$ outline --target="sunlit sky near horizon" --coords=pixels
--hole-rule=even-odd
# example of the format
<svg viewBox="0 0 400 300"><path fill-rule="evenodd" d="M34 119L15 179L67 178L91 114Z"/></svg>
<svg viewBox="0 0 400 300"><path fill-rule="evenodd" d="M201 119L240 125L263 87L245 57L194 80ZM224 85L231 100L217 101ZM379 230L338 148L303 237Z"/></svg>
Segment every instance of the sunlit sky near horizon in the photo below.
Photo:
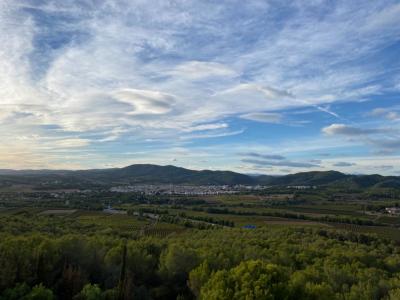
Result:
<svg viewBox="0 0 400 300"><path fill-rule="evenodd" d="M195 169L222 169L248 173L280 174L314 170L336 170L348 173L378 173L388 175L400 175L400 1L215 1L57 0L0 0L0 169L75 169L120 167L136 163L170 164Z"/></svg>

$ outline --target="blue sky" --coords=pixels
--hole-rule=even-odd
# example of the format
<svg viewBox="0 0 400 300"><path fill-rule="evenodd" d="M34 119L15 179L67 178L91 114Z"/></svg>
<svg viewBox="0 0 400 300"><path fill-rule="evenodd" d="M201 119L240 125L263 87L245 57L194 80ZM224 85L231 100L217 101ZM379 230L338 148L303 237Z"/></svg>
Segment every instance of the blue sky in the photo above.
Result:
<svg viewBox="0 0 400 300"><path fill-rule="evenodd" d="M247 173L281 174L313 170L337 170L349 173L374 173L400 175L400 3L396 1L138 1L88 0L84 1L0 0L0 168L66 168L71 169L119 167L135 163L171 164L196 169L227 169Z"/></svg>

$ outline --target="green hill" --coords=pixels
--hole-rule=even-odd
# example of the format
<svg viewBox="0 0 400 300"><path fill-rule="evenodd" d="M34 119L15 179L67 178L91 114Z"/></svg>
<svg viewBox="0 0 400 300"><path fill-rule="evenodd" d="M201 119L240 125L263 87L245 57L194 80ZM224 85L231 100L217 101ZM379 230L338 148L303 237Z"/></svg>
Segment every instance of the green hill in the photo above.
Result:
<svg viewBox="0 0 400 300"><path fill-rule="evenodd" d="M207 170L197 171L169 165L165 166L161 166L148 164L137 164L123 168L100 170L77 171L73 175L75 176L89 178L93 180L105 182L136 183L159 183L209 185L218 185L251 184L255 183L255 179L249 176L229 171L213 171Z"/></svg>
<svg viewBox="0 0 400 300"><path fill-rule="evenodd" d="M260 178L260 182L267 185L298 186L326 185L331 184L340 180L347 178L349 176L339 172L335 171L327 171L323 172L313 171L311 172L304 172L278 177L274 177Z"/></svg>

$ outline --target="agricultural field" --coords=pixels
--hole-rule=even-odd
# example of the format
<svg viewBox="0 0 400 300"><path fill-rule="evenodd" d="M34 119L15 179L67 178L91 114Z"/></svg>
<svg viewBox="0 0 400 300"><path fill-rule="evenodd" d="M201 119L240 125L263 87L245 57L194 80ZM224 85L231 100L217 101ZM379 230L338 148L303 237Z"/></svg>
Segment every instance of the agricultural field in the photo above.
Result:
<svg viewBox="0 0 400 300"><path fill-rule="evenodd" d="M149 227L156 227L161 230L168 225L168 232L221 226L240 227L251 225L258 227L267 227L272 225L330 227L351 230L343 224L358 226L362 232L382 233L387 232L394 233L382 236L395 236L400 224L400 216L389 216L384 210L385 206L397 205L400 201L396 199L383 201L368 199L361 201L362 194L346 194L342 191L338 192L341 200L331 201L335 194L322 191L289 191L274 191L251 194L247 193L228 195L196 196L169 195L145 196L133 193L127 194L93 191L89 193L73 192L25 192L13 193L9 191L0 194L0 216L9 216L25 214L33 215L39 219L43 218L58 219L78 224L82 226L123 233L128 235L136 231L149 231ZM370 230L372 225L380 230ZM325 200L315 200L321 198Z"/></svg>

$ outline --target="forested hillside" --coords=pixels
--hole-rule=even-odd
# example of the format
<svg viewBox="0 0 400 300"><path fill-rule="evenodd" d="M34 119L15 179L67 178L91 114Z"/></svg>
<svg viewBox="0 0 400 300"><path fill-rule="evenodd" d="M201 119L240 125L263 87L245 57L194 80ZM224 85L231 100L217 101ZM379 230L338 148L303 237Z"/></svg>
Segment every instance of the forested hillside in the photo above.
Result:
<svg viewBox="0 0 400 300"><path fill-rule="evenodd" d="M370 236L329 230L304 228L290 229L229 229L198 231L164 238L147 237L131 240L103 234L69 234L60 236L40 233L11 235L7 232L1 233L0 254L0 287L3 291L1 299L118 299L244 299L400 299L400 247L392 242L377 239Z"/></svg>

